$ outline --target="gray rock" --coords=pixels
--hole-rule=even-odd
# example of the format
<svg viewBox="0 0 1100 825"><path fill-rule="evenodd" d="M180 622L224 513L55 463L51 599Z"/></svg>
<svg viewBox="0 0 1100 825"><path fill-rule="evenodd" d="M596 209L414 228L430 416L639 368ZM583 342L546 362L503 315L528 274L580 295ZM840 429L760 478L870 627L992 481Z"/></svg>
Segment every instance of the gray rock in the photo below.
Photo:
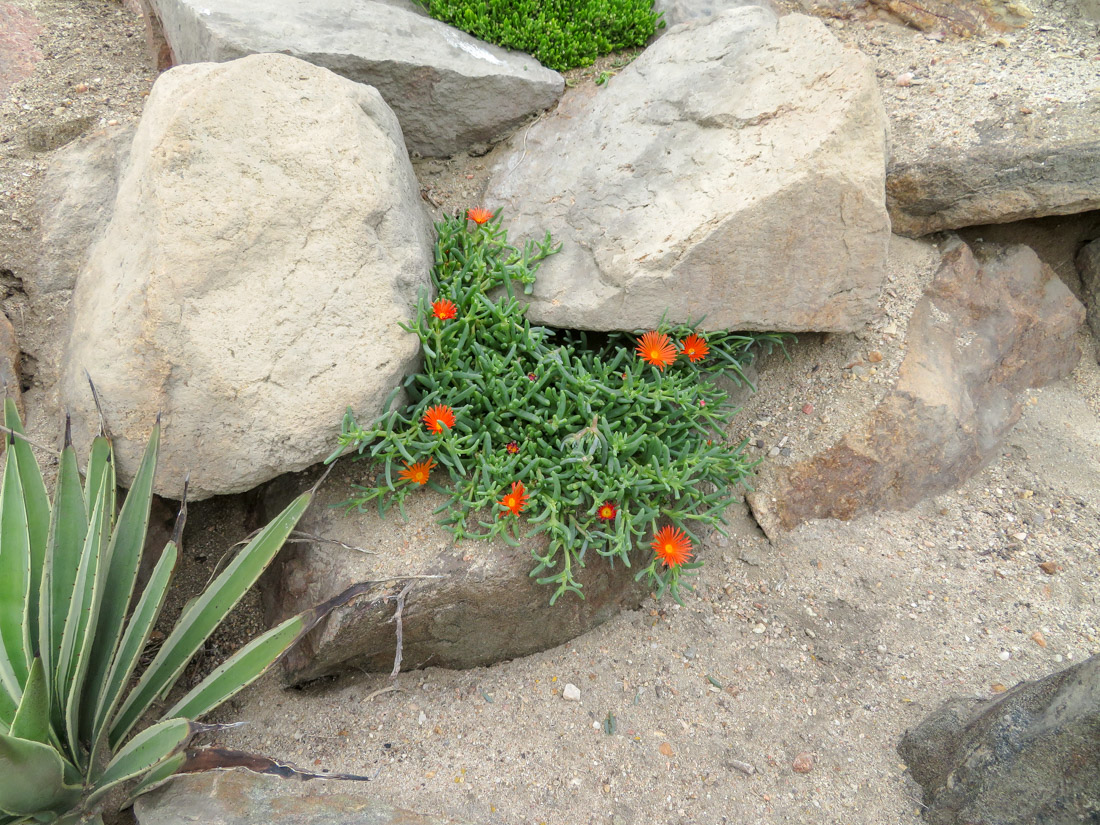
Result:
<svg viewBox="0 0 1100 825"><path fill-rule="evenodd" d="M964 124L943 117L929 134L913 134L914 127L905 119L892 120L894 154L887 172L886 194L894 232L913 238L936 231L988 223L1003 223L1039 216L1071 214L1100 208L1100 137L1095 126L1100 119L1100 97L1094 94L1086 100L1050 104L1043 113L1021 113L1015 97L1007 94L996 115L975 121L965 97L983 94L983 105L990 93L984 85L958 91L962 98L951 108L968 118Z"/></svg>
<svg viewBox="0 0 1100 825"><path fill-rule="evenodd" d="M378 799L373 783L360 784L318 779L306 781L259 774L241 769L178 776L155 790L138 798L134 805L134 813L139 825L191 825L199 821L205 825L373 825L461 825L454 820L418 814L407 810L395 808Z"/></svg>
<svg viewBox="0 0 1100 825"><path fill-rule="evenodd" d="M528 313L534 322L591 329L635 329L655 326L665 312L674 322L706 317L704 327L761 330L854 330L873 310L881 282L889 232L883 200L885 119L868 60L856 50L842 48L820 21L797 14L777 19L763 7L749 6L679 26L662 37L604 87L588 86L570 90L555 113L516 135L490 180L486 204L504 208L506 222L515 237L541 237L548 230L564 244L562 252L543 262Z"/></svg>
<svg viewBox="0 0 1100 825"><path fill-rule="evenodd" d="M1100 240L1095 240L1083 246L1076 258L1076 266L1081 278L1090 327L1095 335L1100 339Z"/></svg>
<svg viewBox="0 0 1100 825"><path fill-rule="evenodd" d="M585 596L583 600L566 593L551 607L552 588L528 576L535 565L530 549L546 549L539 536L516 548L500 540L459 542L437 522L441 515L433 512L446 498L427 489L415 492L404 504L410 520L404 523L399 512L389 511L386 525L372 505L367 512L346 512L339 505L349 497L352 483L363 483L364 464L343 458L319 491L317 500L303 518L298 529L327 542L297 543L284 548L261 590L268 622L275 623L363 581L383 581L375 593L336 610L287 655L287 679L294 684L344 670L392 671L396 646L393 599L405 584L403 577L416 576L403 611L402 670L428 666L458 668L485 666L557 646L642 603L650 591L633 579L641 558L630 568L596 559L579 574ZM273 514L299 490L288 480L273 483L265 510ZM397 534L391 545L379 546L376 536Z"/></svg>
<svg viewBox="0 0 1100 825"><path fill-rule="evenodd" d="M923 789L923 816L930 825L963 825L968 822L989 825L1071 825L1100 821L1100 655L1037 681L1024 682L989 702L961 699L949 701L904 736L897 750Z"/></svg>
<svg viewBox="0 0 1100 825"><path fill-rule="evenodd" d="M660 37L673 26L699 18L709 17L727 10L749 6L763 6L777 15L780 9L770 0L655 0L654 10L662 15L664 26L656 30L654 38Z"/></svg>
<svg viewBox="0 0 1100 825"><path fill-rule="evenodd" d="M73 414L74 440L83 449L99 421L83 374L86 368L98 387L112 431L122 480L130 479L158 410L165 424L156 493L176 498L189 470L193 498L246 490L269 478L314 464L328 454L346 404L377 414L386 395L417 363L417 343L397 326L414 314L417 291L427 286L431 255L430 234L396 120L376 91L285 55L260 55L229 63L178 67L160 76L145 107L110 222L80 275L73 296L73 329L63 361L62 402Z"/></svg>
<svg viewBox="0 0 1100 825"><path fill-rule="evenodd" d="M106 226L113 212L120 175L128 159L135 128L127 126L98 130L70 144L52 155L37 199L41 238L37 269L28 273L27 287L34 294L71 290L94 242Z"/></svg>
<svg viewBox="0 0 1100 825"><path fill-rule="evenodd" d="M747 496L757 520L770 537L812 519L830 518L847 520L867 511L910 508L923 498L956 488L995 456L1004 436L1021 415L1015 395L1024 388L1041 386L1069 374L1080 357L1074 334L1084 319L1084 309L1052 271L1028 247L990 248L979 262L966 245L955 240L945 252L941 268L913 312L907 334L907 353L899 368L894 386L864 420L860 421L833 446L793 466L768 468L754 482L755 492Z"/></svg>
<svg viewBox="0 0 1100 825"><path fill-rule="evenodd" d="M280 52L299 57L355 81L375 87L397 115L409 151L431 157L447 156L480 142L493 142L504 138L529 117L555 104L563 91L564 79L529 56L495 47L398 4L363 0L331 0L321 3L304 0L222 0L213 6L199 0L153 0L177 62L228 61L251 53Z"/></svg>
<svg viewBox="0 0 1100 825"><path fill-rule="evenodd" d="M11 397L15 402L21 421L26 422L26 415L22 392L21 353L14 329L10 321L6 315L0 312L0 400L5 397Z"/></svg>

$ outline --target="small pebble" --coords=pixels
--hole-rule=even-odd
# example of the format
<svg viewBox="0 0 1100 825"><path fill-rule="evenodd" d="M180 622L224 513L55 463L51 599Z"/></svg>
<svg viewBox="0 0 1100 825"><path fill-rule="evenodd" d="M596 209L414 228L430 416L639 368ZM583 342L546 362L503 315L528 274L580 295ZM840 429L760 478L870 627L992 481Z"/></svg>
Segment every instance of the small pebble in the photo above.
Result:
<svg viewBox="0 0 1100 825"><path fill-rule="evenodd" d="M766 626L763 624L757 624L753 629L753 633L758 634L763 634L766 630Z"/></svg>
<svg viewBox="0 0 1100 825"><path fill-rule="evenodd" d="M667 742L662 742L659 746L659 751L663 756L668 757L673 756L674 752L671 745Z"/></svg>
<svg viewBox="0 0 1100 825"><path fill-rule="evenodd" d="M868 353L868 360L873 363L878 363L883 360L883 356L881 352L877 350L873 350Z"/></svg>
<svg viewBox="0 0 1100 825"><path fill-rule="evenodd" d="M813 756L807 752L802 752L795 757L792 764L792 771L804 774L813 771Z"/></svg>
<svg viewBox="0 0 1100 825"><path fill-rule="evenodd" d="M1041 632L1038 630L1031 634L1030 638L1037 644L1041 647L1046 648L1047 644L1045 638Z"/></svg>
<svg viewBox="0 0 1100 825"><path fill-rule="evenodd" d="M696 651L694 647L690 647L685 650L683 654L684 658L690 660L694 660L696 656Z"/></svg>
<svg viewBox="0 0 1100 825"><path fill-rule="evenodd" d="M1041 562L1039 566L1043 573L1053 576L1058 572L1058 564L1052 561Z"/></svg>
<svg viewBox="0 0 1100 825"><path fill-rule="evenodd" d="M565 700L570 701L580 701L581 695L579 688L571 683L567 683L564 687L562 695Z"/></svg>
<svg viewBox="0 0 1100 825"><path fill-rule="evenodd" d="M780 453L780 449L777 447L772 447L768 453L769 457L777 457Z"/></svg>
<svg viewBox="0 0 1100 825"><path fill-rule="evenodd" d="M911 72L907 72L898 75L895 79L895 85L899 87L906 87L911 86L915 75Z"/></svg>
<svg viewBox="0 0 1100 825"><path fill-rule="evenodd" d="M1010 659L1011 655L1010 651L1006 650L1002 650L998 655L1002 661L1006 661Z"/></svg>
<svg viewBox="0 0 1100 825"><path fill-rule="evenodd" d="M885 645L878 645L876 649L879 654L883 654L887 653L888 649Z"/></svg>
<svg viewBox="0 0 1100 825"><path fill-rule="evenodd" d="M814 410L814 405L811 403L807 403L803 405L802 410L803 414L808 415L813 414Z"/></svg>

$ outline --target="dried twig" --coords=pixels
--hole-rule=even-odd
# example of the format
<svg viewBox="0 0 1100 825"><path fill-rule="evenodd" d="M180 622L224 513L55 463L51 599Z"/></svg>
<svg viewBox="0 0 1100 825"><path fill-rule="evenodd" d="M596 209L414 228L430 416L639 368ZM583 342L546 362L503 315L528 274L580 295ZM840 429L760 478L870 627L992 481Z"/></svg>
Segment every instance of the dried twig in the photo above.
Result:
<svg viewBox="0 0 1100 825"><path fill-rule="evenodd" d="M394 666L390 676L391 680L396 679L400 671L403 652L403 631L402 614L404 607L406 597L413 586L415 582L409 581L401 591L396 598L397 603L393 620L396 624L396 646Z"/></svg>
<svg viewBox="0 0 1100 825"><path fill-rule="evenodd" d="M37 448L52 452L57 448L56 447L43 445L31 439L24 435L6 427L0 426L0 431L8 435L23 441Z"/></svg>

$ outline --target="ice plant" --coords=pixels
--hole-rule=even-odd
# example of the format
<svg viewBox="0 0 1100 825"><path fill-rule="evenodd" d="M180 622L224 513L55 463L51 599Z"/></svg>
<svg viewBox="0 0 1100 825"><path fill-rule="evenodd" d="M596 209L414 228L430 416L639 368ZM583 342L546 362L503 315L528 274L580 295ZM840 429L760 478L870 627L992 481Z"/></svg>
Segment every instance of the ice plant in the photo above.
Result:
<svg viewBox="0 0 1100 825"><path fill-rule="evenodd" d="M485 224L492 219L493 214L490 210L479 207L472 208L467 211L467 218L479 225Z"/></svg>
<svg viewBox="0 0 1100 825"><path fill-rule="evenodd" d="M651 544L652 548L659 559L668 567L679 567L691 559L693 554L691 552L692 546L690 541L681 529L666 526L658 530Z"/></svg>
<svg viewBox="0 0 1100 825"><path fill-rule="evenodd" d="M638 343L635 351L644 361L663 371L664 367L671 364L676 360L677 352L666 334L648 330L642 337Z"/></svg>
<svg viewBox="0 0 1100 825"><path fill-rule="evenodd" d="M455 424L456 420L453 411L449 406L443 405L437 405L429 408L422 417L423 422L429 431L437 435L442 434L444 430L452 428Z"/></svg>
<svg viewBox="0 0 1100 825"><path fill-rule="evenodd" d="M432 303L432 313L434 317L440 320L450 320L455 318L457 313L457 306L451 301L446 299L442 299Z"/></svg>
<svg viewBox="0 0 1100 825"><path fill-rule="evenodd" d="M688 357L691 362L697 362L702 360L709 354L709 349L704 339L700 335L693 334L686 337L681 344L681 352Z"/></svg>
<svg viewBox="0 0 1100 825"><path fill-rule="evenodd" d="M498 504L508 510L514 515L518 515L526 507L529 497L525 490L523 483L518 481L511 484L511 492L505 495L503 499L499 500Z"/></svg>
<svg viewBox="0 0 1100 825"><path fill-rule="evenodd" d="M438 222L430 294L426 289L406 330L420 340L423 367L396 387L380 418L362 427L348 411L333 459L348 450L364 458L363 478L347 502L349 509L399 507L422 487L397 477L412 462L430 458L438 463L431 482L449 495L439 518L457 539L498 538L533 554L533 578L551 587L551 604L566 593L582 594L580 571L587 565L609 562L630 567L661 596L666 592L678 599L682 578L699 564L689 560L696 525L718 526L751 466L738 445L724 438L734 411L716 377L743 382L742 367L759 348L783 342L780 336L709 331L704 342L696 324L662 325L652 331L593 333L531 324L519 292L532 293L539 262L557 250L550 236L512 245L498 215L482 212L485 223L474 228L476 209ZM669 522L681 528L685 546L674 543L669 565L650 550L650 541ZM433 307L443 300L455 304L456 317L440 324ZM407 406L393 403L401 391L408 397Z"/></svg>
<svg viewBox="0 0 1100 825"><path fill-rule="evenodd" d="M405 469L399 472L399 478L420 485L424 485L428 482L431 471L435 465L434 460L430 458L410 464L405 462Z"/></svg>

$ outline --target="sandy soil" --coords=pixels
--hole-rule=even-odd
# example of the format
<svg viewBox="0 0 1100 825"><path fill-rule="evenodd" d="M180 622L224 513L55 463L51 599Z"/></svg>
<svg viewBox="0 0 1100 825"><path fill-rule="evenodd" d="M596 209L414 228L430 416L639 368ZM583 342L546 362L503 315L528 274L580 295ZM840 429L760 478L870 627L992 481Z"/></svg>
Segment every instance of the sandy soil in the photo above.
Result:
<svg viewBox="0 0 1100 825"><path fill-rule="evenodd" d="M1095 341L1082 331L1083 360L1070 379L1026 395L1023 418L991 466L953 493L926 501L909 512L874 515L849 524L813 523L774 543L764 538L741 505L730 509L730 537L715 536L704 549L696 595L683 605L653 602L553 651L461 673L429 668L397 677L360 673L285 692L274 673L238 697L218 718L249 723L220 740L310 768L377 775L370 785L336 786L416 810L481 823L917 823L921 796L894 752L900 735L949 695L991 696L1023 679L1037 678L1100 651L1100 372ZM11 272L4 306L28 355L28 405L48 398L56 350L47 333L62 305L41 306L28 299L17 280L34 271L36 227L34 199L49 152L32 148L34 130L89 116L94 126L136 119L154 74L142 49L140 20L110 0L15 0L40 17L38 47L47 58L0 100L0 267ZM771 357L760 366L760 393L750 399L732 434L768 460L793 460L851 424L885 387L889 373L867 359L877 349L887 365L901 354L905 312L929 274L929 247L898 242L881 311L863 333L853 336L805 336L787 359ZM225 548L254 526L252 499L243 496L196 504L189 521L179 600L201 585ZM416 163L425 198L441 209L463 208L477 201L492 155ZM875 40L889 109L904 102L893 83L905 50L889 44L917 42L913 32L859 19L830 23L841 38ZM215 662L258 627L253 598L214 641L198 671ZM936 43L940 58L999 55L1008 47L981 40ZM1027 30L1012 40L1041 50L1046 36L1078 41L1086 30L1066 25L1052 31ZM1061 0L1032 4L1044 26L1066 13ZM1051 258L1057 271L1077 290L1071 266ZM570 80L591 83L611 61ZM566 684L579 687L580 701L563 699ZM983 61L956 60L960 72Z"/></svg>

